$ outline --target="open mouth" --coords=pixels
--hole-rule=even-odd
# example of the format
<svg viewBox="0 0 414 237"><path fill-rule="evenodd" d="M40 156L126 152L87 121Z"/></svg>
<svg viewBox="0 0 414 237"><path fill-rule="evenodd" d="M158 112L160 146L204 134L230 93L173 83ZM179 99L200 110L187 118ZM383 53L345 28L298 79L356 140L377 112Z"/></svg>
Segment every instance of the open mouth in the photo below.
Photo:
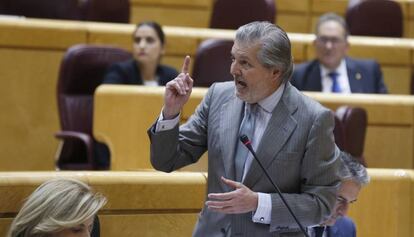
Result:
<svg viewBox="0 0 414 237"><path fill-rule="evenodd" d="M243 81L239 79L236 78L235 80L236 86L244 88L247 87L247 84Z"/></svg>

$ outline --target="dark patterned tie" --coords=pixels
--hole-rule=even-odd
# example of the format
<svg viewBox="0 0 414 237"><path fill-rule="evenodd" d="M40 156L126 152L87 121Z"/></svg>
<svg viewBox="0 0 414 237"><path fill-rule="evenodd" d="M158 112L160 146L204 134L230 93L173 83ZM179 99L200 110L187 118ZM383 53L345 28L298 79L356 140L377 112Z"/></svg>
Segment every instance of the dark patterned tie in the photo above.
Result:
<svg viewBox="0 0 414 237"><path fill-rule="evenodd" d="M334 72L331 72L327 75L331 78L332 82L332 87L331 91L334 93L340 93L341 91L341 89L338 82L338 78L339 74L337 72L333 71Z"/></svg>
<svg viewBox="0 0 414 237"><path fill-rule="evenodd" d="M315 233L315 237L322 237L324 232L325 228L324 226L317 226L319 227L315 227L313 228Z"/></svg>
<svg viewBox="0 0 414 237"><path fill-rule="evenodd" d="M246 103L245 106L245 111L243 119L240 128L239 132L239 136L244 135L248 136L251 141L253 137L255 118L255 116L256 104L250 104ZM241 182L242 180L245 162L248 155L248 150L243 144L241 141L238 141L237 150L236 149L235 160L235 172L236 176L235 177L236 181L237 181Z"/></svg>

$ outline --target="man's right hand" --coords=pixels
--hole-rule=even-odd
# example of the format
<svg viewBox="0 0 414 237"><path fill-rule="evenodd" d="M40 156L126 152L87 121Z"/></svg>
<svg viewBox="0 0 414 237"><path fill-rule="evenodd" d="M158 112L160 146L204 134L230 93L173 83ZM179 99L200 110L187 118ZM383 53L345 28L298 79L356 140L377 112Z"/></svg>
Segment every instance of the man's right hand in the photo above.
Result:
<svg viewBox="0 0 414 237"><path fill-rule="evenodd" d="M188 100L191 94L193 85L193 79L189 75L190 56L186 56L183 64L181 73L174 79L166 84L164 99L163 116L166 120L172 119L178 115L184 105Z"/></svg>

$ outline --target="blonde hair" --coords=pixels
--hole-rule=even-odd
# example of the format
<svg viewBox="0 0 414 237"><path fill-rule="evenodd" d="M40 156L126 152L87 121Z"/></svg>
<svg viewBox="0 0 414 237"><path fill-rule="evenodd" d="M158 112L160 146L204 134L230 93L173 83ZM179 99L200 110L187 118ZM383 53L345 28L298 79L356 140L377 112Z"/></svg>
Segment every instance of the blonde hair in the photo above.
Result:
<svg viewBox="0 0 414 237"><path fill-rule="evenodd" d="M60 178L47 181L40 185L28 198L12 223L7 237L45 237L64 229L74 227L83 223L89 219L93 218L97 213L106 203L106 198L98 193L93 193L90 187L82 182L74 179L64 178Z"/></svg>

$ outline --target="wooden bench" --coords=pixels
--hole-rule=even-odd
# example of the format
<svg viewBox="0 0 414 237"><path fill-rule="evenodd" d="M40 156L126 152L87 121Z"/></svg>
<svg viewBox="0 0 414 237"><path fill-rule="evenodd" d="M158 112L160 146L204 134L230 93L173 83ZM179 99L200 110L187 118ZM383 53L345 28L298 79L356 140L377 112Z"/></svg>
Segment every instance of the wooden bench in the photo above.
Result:
<svg viewBox="0 0 414 237"><path fill-rule="evenodd" d="M176 0L130 0L131 8L131 17L130 22L135 24L144 20L152 19L164 25L208 28L213 8L213 0L198 0L194 1ZM307 33L313 33L316 22L319 16L327 12L334 12L340 15L344 16L350 0L275 0L277 11L275 22L288 32ZM399 3L402 9L403 15L404 37L410 38L414 37L414 2L411 0L394 0Z"/></svg>
<svg viewBox="0 0 414 237"><path fill-rule="evenodd" d="M56 101L56 86L61 58L70 46L81 43L100 44L109 44L131 49L131 35L134 28L134 24L116 24L70 21L27 19L6 19L0 18L0 28L2 35L0 42L0 75L3 83L0 89L3 98L0 102L2 116L0 116L0 170L6 171L13 170L54 170L54 156L58 146L58 141L52 135L59 130L59 124ZM386 82L392 94L409 94L413 62L414 40L359 37L350 37L352 46L351 55L361 57L376 58L383 68ZM180 27L169 27L164 27L167 37L166 54L163 58L163 62L174 66L180 70L184 55L194 56L197 48L202 40L210 38L218 38L233 39L235 31ZM310 34L300 34L290 33L293 53L296 62L301 62L313 58L313 51L311 46L314 36Z"/></svg>
<svg viewBox="0 0 414 237"><path fill-rule="evenodd" d="M94 127L93 129L95 138L109 145L111 152L111 166L113 170L123 170L128 169L151 168L149 161L149 141L146 131L154 123L160 112L163 104L164 88L149 88L142 86L108 85L103 85L97 88L95 95ZM368 123L364 155L369 167L380 168L397 168L414 169L414 97L410 96L378 95L355 94L349 95L337 95L312 92L305 93L329 108L335 110L343 104L367 109ZM183 109L181 117L183 122L191 116L206 92L205 88L194 88L191 97ZM205 170L207 166L202 164Z"/></svg>
<svg viewBox="0 0 414 237"><path fill-rule="evenodd" d="M2 172L0 176L0 235L5 236L12 220L29 194L44 181L56 177L70 177L79 179L90 185L93 189L107 197L108 202L99 215L101 223L101 237L131 236L191 236L193 228L204 201L206 177L204 173L179 173L167 174L159 172L25 172Z"/></svg>
<svg viewBox="0 0 414 237"><path fill-rule="evenodd" d="M101 221L101 237L136 236L148 237L155 236L168 236L175 237L190 236L204 201L206 180L206 173L178 172L167 174L156 172L0 172L0 235L5 236L12 220L19 210L25 199L44 181L57 177L69 177L79 179L90 185L93 189L108 197L108 202L100 212L99 217ZM414 174L412 170L372 169L367 169L371 179L371 183L363 189L356 203L351 206L350 215L356 223L358 236L366 236L387 237L391 236L410 237L414 235L412 227L414 215L414 208L411 204L413 197Z"/></svg>

